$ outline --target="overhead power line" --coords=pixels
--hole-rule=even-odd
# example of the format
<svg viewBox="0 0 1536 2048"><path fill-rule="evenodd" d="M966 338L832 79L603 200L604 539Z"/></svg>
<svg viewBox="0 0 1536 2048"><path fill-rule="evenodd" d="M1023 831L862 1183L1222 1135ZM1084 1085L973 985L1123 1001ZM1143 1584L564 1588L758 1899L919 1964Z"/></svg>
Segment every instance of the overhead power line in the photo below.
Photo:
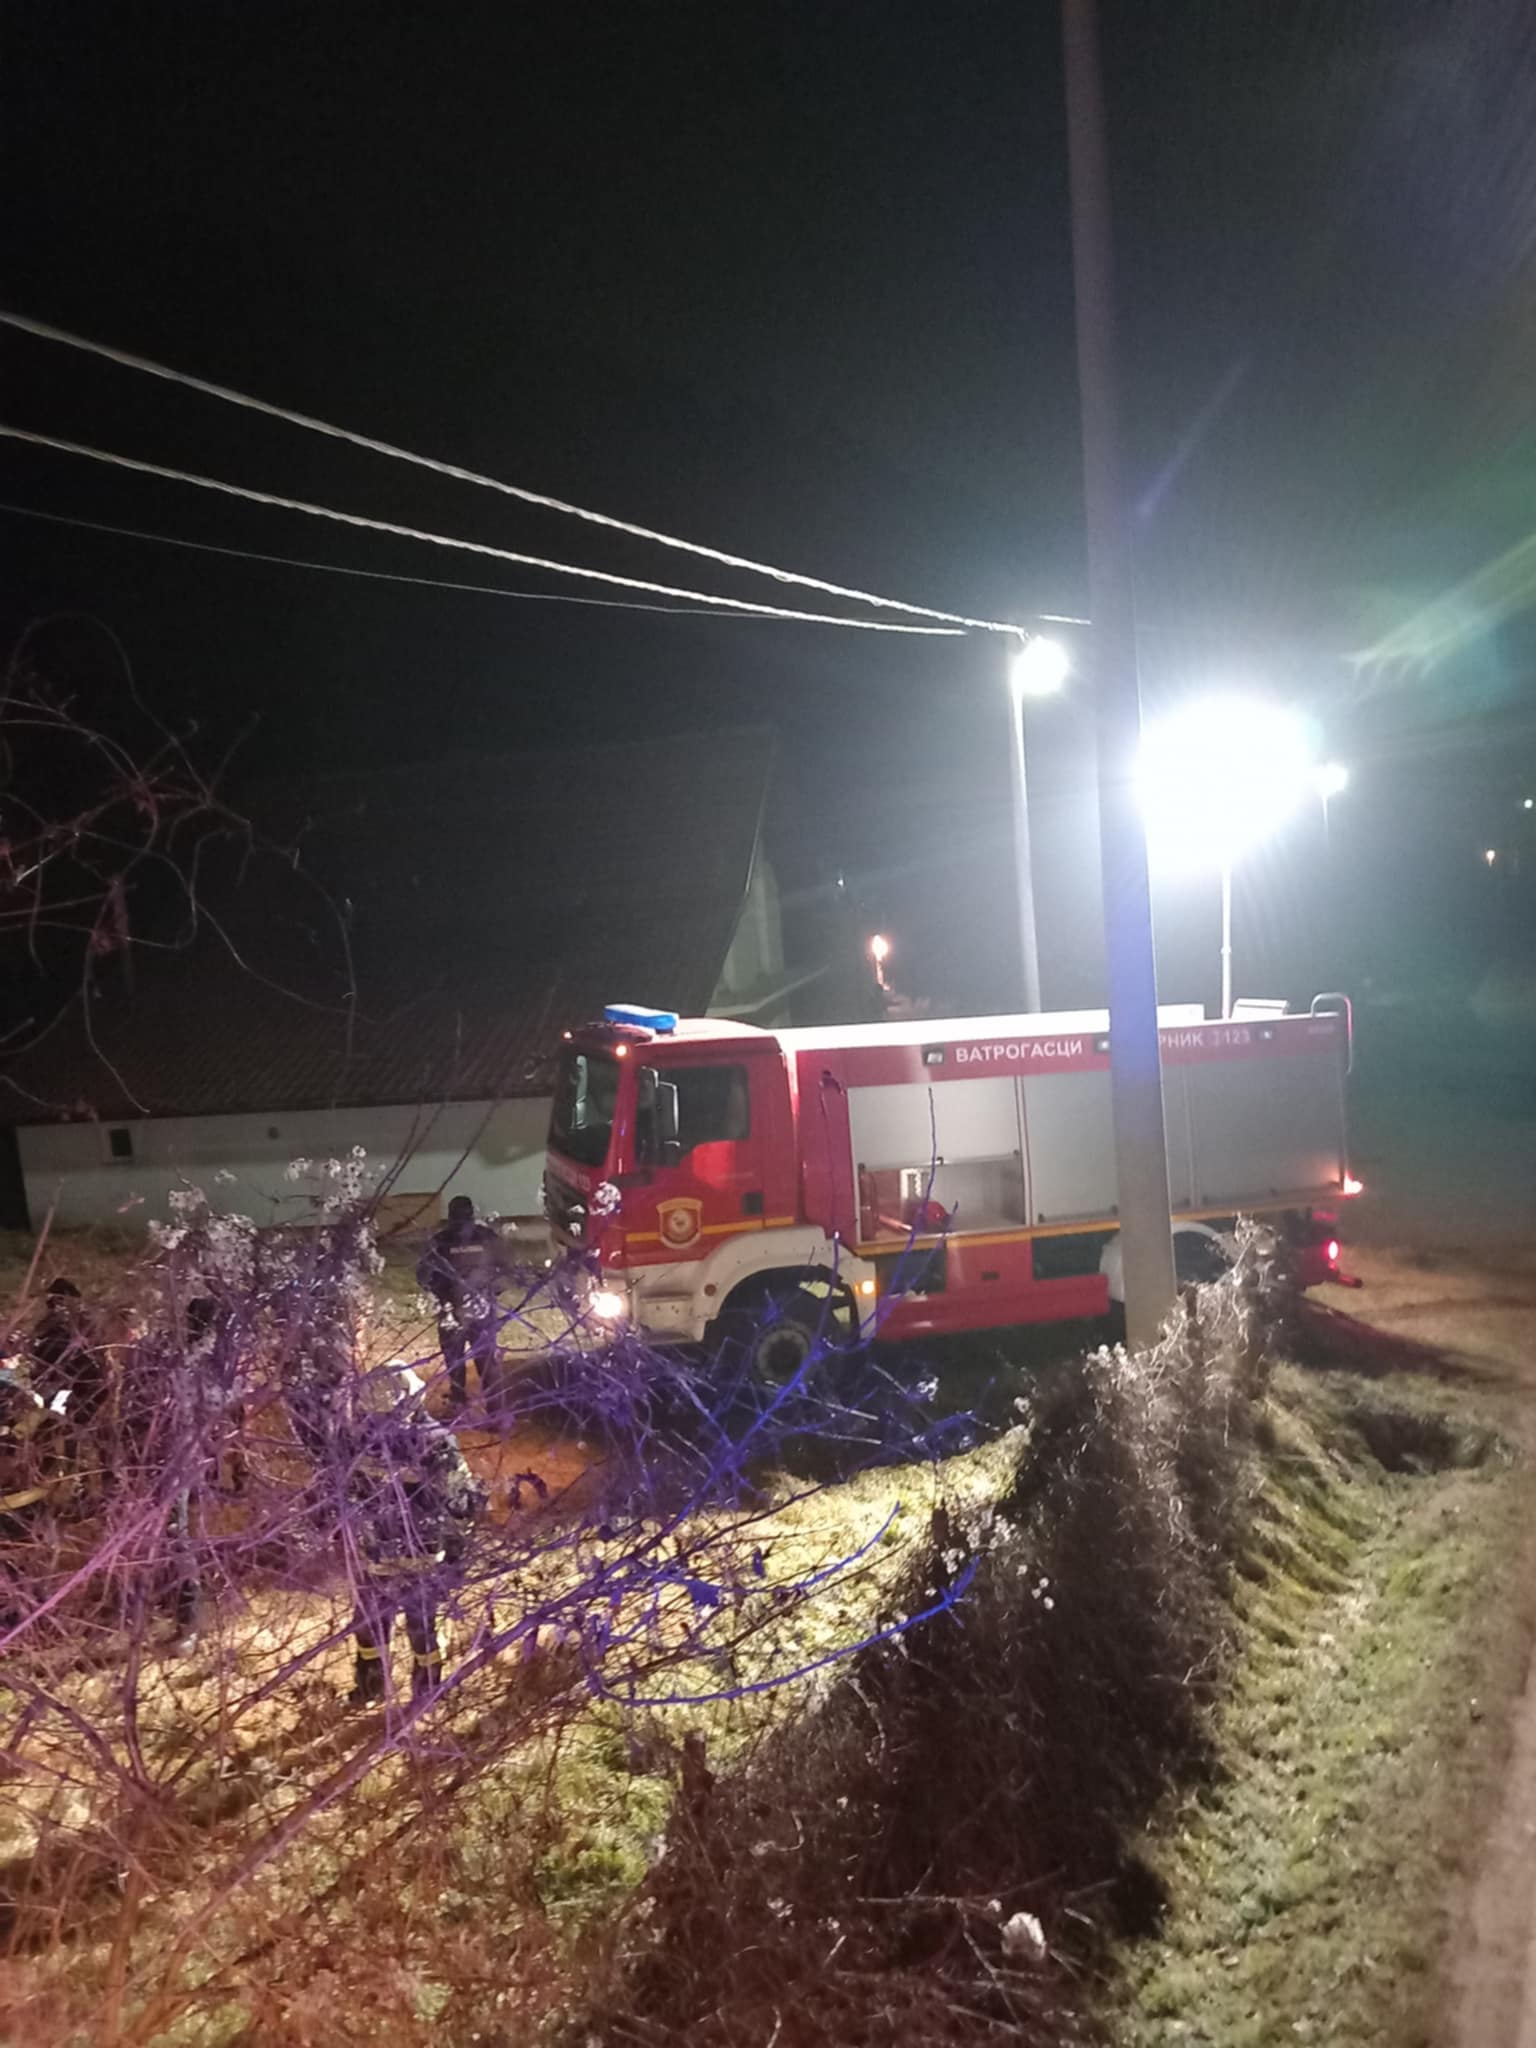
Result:
<svg viewBox="0 0 1536 2048"><path fill-rule="evenodd" d="M412 451L235 390L110 345L100 343L23 315L0 310L0 324L45 340L56 342L219 400L414 466L662 547L679 550L725 566L880 609L891 610L963 628L1018 635L1028 630L1014 623L983 619L908 603L767 564L649 528ZM1035 618L1053 623L1086 624L1084 620L1053 614L1037 614Z"/></svg>
<svg viewBox="0 0 1536 2048"><path fill-rule="evenodd" d="M85 530L243 560L418 587L493 596L523 601L620 610L687 619L723 616L712 609L512 589L384 571L227 546L0 502L0 512ZM723 617L754 624L760 616L767 622L792 619L798 614L774 612L745 616L726 612ZM951 637L964 637L959 628L914 626L897 628L906 632Z"/></svg>
<svg viewBox="0 0 1536 2048"><path fill-rule="evenodd" d="M298 512L358 528L463 551L544 571L743 614L887 633L953 636L961 631L960 626L924 626L811 613L715 595L562 562L362 515L220 480L0 423L0 436L244 500Z"/></svg>

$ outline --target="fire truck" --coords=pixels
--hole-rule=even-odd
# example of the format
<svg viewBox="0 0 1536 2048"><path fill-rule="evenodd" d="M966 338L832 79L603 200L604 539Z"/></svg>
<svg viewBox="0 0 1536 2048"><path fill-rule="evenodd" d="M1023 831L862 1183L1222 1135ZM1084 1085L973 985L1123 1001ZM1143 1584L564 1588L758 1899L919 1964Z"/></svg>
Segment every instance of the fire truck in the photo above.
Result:
<svg viewBox="0 0 1536 2048"><path fill-rule="evenodd" d="M1106 1315L1120 1290L1107 1014L1087 1012L773 1030L620 1004L566 1038L561 1053L546 1162L545 1211L558 1245L589 1255L592 1315L668 1342L738 1341L763 1379L780 1380L797 1370L821 1332L890 1340ZM1238 1005L1230 1018L1209 1019L1197 1005L1159 1011L1176 1266L1181 1280L1210 1278L1223 1265L1222 1239L1239 1213L1271 1216L1296 1246L1304 1284L1333 1276L1339 1255L1333 1204L1357 1188L1347 1172L1345 1099L1351 1032L1347 999L1325 996L1294 1016L1277 1004Z"/></svg>

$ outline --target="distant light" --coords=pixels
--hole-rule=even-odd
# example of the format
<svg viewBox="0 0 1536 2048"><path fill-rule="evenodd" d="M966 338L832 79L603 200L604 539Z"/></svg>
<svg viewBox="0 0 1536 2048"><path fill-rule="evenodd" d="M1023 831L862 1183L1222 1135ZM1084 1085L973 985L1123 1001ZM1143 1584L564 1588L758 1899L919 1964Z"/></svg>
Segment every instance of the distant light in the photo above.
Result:
<svg viewBox="0 0 1536 2048"><path fill-rule="evenodd" d="M1486 848L1483 855L1485 863L1488 867L1492 868L1496 862L1497 858L1497 850L1493 848Z"/></svg>
<svg viewBox="0 0 1536 2048"><path fill-rule="evenodd" d="M602 1321L618 1321L624 1319L628 1311L627 1297L617 1290L597 1289L589 1296L589 1306L593 1315Z"/></svg>
<svg viewBox="0 0 1536 2048"><path fill-rule="evenodd" d="M1300 717L1266 698L1219 695L1190 701L1147 728L1136 772L1139 794L1155 855L1169 863L1200 866L1227 863L1272 835L1318 786L1318 767L1312 758L1307 725Z"/></svg>
<svg viewBox="0 0 1536 2048"><path fill-rule="evenodd" d="M1339 1259L1341 1247L1338 1239L1330 1239L1325 1248L1328 1265L1336 1265Z"/></svg>
<svg viewBox="0 0 1536 2048"><path fill-rule="evenodd" d="M1342 1183L1342 1193L1346 1196L1357 1196L1363 1192L1363 1183L1359 1178L1346 1173Z"/></svg>
<svg viewBox="0 0 1536 2048"><path fill-rule="evenodd" d="M836 878L836 887L840 890L846 889L846 883L845 878L841 873Z"/></svg>
<svg viewBox="0 0 1536 2048"><path fill-rule="evenodd" d="M882 965L889 959L892 949L891 942L885 934L876 933L868 940L868 950L870 958L878 965Z"/></svg>
<svg viewBox="0 0 1536 2048"><path fill-rule="evenodd" d="M1523 799L1522 808L1528 812L1536 808L1536 798L1528 796Z"/></svg>
<svg viewBox="0 0 1536 2048"><path fill-rule="evenodd" d="M1316 772L1316 788L1321 799L1326 801L1340 794L1347 788L1349 781L1349 771L1342 763L1328 762L1320 765Z"/></svg>
<svg viewBox="0 0 1536 2048"><path fill-rule="evenodd" d="M1071 657L1061 642L1043 636L1034 636L1025 641L1013 657L1010 666L1010 680L1015 693L1021 697L1047 697L1059 691L1071 671Z"/></svg>

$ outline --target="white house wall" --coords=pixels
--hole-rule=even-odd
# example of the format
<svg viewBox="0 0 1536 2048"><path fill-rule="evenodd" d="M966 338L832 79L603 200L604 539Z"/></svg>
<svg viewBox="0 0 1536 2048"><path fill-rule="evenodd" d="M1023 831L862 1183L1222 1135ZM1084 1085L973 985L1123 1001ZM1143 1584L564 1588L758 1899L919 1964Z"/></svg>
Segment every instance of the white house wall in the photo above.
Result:
<svg viewBox="0 0 1536 2048"><path fill-rule="evenodd" d="M431 1109L407 1106L147 1120L117 1124L75 1123L22 1127L17 1136L33 1228L51 1213L61 1226L120 1221L136 1225L167 1217L170 1190L190 1183L203 1189L220 1209L247 1214L260 1223L300 1218L308 1212L302 1187L286 1177L290 1160L342 1156L361 1144L376 1167L410 1156L392 1190L426 1196L447 1182L448 1192L468 1194L482 1211L503 1216L532 1216L538 1209L550 1101L531 1099L500 1104L450 1104ZM132 1157L112 1157L112 1132L128 1131Z"/></svg>

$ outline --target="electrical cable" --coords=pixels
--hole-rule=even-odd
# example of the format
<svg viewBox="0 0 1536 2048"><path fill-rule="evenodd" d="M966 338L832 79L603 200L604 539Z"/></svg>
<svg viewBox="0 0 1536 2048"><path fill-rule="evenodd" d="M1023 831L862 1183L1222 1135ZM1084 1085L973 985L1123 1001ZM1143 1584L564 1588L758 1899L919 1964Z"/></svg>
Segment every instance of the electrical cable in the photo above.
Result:
<svg viewBox="0 0 1536 2048"><path fill-rule="evenodd" d="M243 560L434 589L489 595L527 601L639 612L690 619L722 616L713 609L581 596L565 593L542 593L389 572L227 546L0 502L0 515L9 514L97 532ZM960 628L913 626L907 632L950 637L964 637ZM726 613L724 617L756 622L749 616ZM766 618L772 622L790 614L769 613Z"/></svg>
<svg viewBox="0 0 1536 2048"><path fill-rule="evenodd" d="M61 344L225 402L414 466L653 544L679 550L716 563L880 609L892 610L958 627L1028 637L1027 630L1017 624L977 618L899 601L767 564L652 529L418 453L226 387L107 344L100 343L21 314L0 310L0 323L43 340ZM1053 623L1084 624L1088 622L1065 615L1037 614L1036 618Z"/></svg>
<svg viewBox="0 0 1536 2048"><path fill-rule="evenodd" d="M1 437L237 498L298 512L358 528L477 554L554 574L564 575L743 614L887 633L957 636L960 627L923 626L812 613L715 595L585 567L420 529L224 481L0 423Z"/></svg>

